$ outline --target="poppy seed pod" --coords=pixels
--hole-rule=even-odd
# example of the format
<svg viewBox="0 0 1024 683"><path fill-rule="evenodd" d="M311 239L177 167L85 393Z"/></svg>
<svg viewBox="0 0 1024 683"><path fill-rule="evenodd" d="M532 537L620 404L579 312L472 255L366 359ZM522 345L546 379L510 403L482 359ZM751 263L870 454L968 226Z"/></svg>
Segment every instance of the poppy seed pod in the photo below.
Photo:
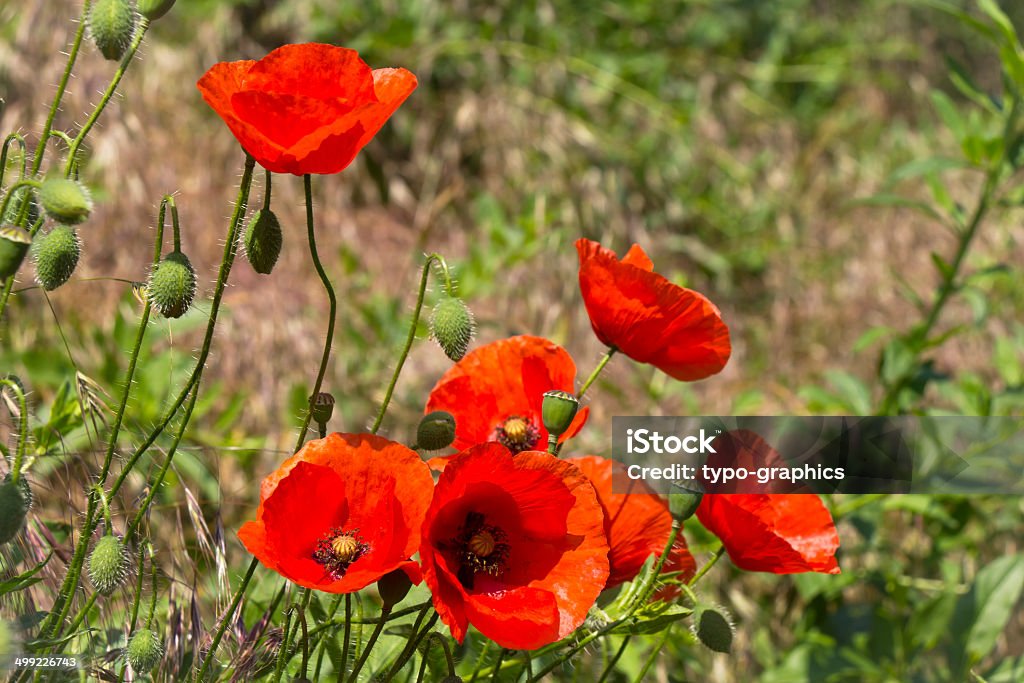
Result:
<svg viewBox="0 0 1024 683"><path fill-rule="evenodd" d="M106 59L113 61L121 59L131 42L134 35L137 17L135 12L128 0L95 0L91 6L88 18L89 29L97 48Z"/></svg>
<svg viewBox="0 0 1024 683"><path fill-rule="evenodd" d="M439 450L450 446L455 438L456 424L454 416L447 411L439 410L428 413L421 419L417 429L416 442L418 447L430 451Z"/></svg>
<svg viewBox="0 0 1024 683"><path fill-rule="evenodd" d="M165 256L152 271L147 285L147 289L151 304L163 315L168 318L179 318L187 312L191 305L195 295L197 282L195 272L187 256L179 251L174 251Z"/></svg>
<svg viewBox="0 0 1024 683"><path fill-rule="evenodd" d="M679 522L685 521L694 515L704 495L700 482L673 482L672 487L673 491L668 494L669 509L674 519Z"/></svg>
<svg viewBox="0 0 1024 683"><path fill-rule="evenodd" d="M27 253L32 242L29 232L13 225L1 225L0 230L0 280L4 280L17 272Z"/></svg>
<svg viewBox="0 0 1024 683"><path fill-rule="evenodd" d="M30 503L26 498L20 485L7 481L0 485L0 545L6 544L17 536L24 525Z"/></svg>
<svg viewBox="0 0 1024 683"><path fill-rule="evenodd" d="M173 6L176 0L137 0L136 7L138 13L151 21L154 21L164 16Z"/></svg>
<svg viewBox="0 0 1024 683"><path fill-rule="evenodd" d="M124 546L121 540L112 534L107 534L98 540L88 558L88 573L91 581L96 590L103 595L110 595L125 579L127 575L127 557Z"/></svg>
<svg viewBox="0 0 1024 683"><path fill-rule="evenodd" d="M272 271L280 255L283 243L283 232L279 221L274 212L268 209L262 209L255 212L248 225L244 239L246 256L255 271L260 274L269 275Z"/></svg>
<svg viewBox="0 0 1024 683"><path fill-rule="evenodd" d="M544 393L543 397L541 415L544 426L550 434L556 437L561 436L571 425L579 408L579 401L574 395L568 392L559 390L553 390Z"/></svg>
<svg viewBox="0 0 1024 683"><path fill-rule="evenodd" d="M86 220L92 211L92 201L88 192L82 184L74 180L60 177L50 177L43 180L38 191L39 201L46 213L58 222L70 225L76 225Z"/></svg>
<svg viewBox="0 0 1024 683"><path fill-rule="evenodd" d="M22 472L17 484L22 494L26 511L30 511L34 503L34 497L30 486L24 472ZM3 484L6 485L10 483L12 479L12 473L8 472L4 477Z"/></svg>
<svg viewBox="0 0 1024 683"><path fill-rule="evenodd" d="M412 586L412 582L406 572L401 569L397 569L390 572L379 579L377 583L378 592L385 606L392 606L397 604L403 600L409 592Z"/></svg>
<svg viewBox="0 0 1024 683"><path fill-rule="evenodd" d="M314 398L311 403L311 418L319 425L326 425L330 420L332 416L335 403L335 399L332 394L325 392L320 392Z"/></svg>
<svg viewBox="0 0 1024 683"><path fill-rule="evenodd" d="M163 655L163 648L158 635L150 629L139 629L132 634L126 649L126 658L133 671L140 674L149 672L158 665Z"/></svg>
<svg viewBox="0 0 1024 683"><path fill-rule="evenodd" d="M466 352L475 330L474 320L471 312L462 300L455 297L445 296L438 302L433 311L430 323L432 335L450 359L456 362L462 359Z"/></svg>
<svg viewBox="0 0 1024 683"><path fill-rule="evenodd" d="M703 645L714 652L728 653L731 649L734 632L734 627L726 611L720 607L699 605L692 616L693 621L691 629L694 634Z"/></svg>
<svg viewBox="0 0 1024 683"><path fill-rule="evenodd" d="M79 239L73 228L65 225L60 225L35 241L32 248L36 271L36 279L45 290L53 291L68 281L77 266L81 252Z"/></svg>

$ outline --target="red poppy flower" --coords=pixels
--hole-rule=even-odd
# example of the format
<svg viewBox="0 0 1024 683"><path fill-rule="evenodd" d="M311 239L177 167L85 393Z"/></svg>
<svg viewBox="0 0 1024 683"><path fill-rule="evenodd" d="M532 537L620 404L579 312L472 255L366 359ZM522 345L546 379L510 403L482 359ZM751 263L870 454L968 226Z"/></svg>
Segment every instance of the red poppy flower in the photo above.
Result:
<svg viewBox="0 0 1024 683"><path fill-rule="evenodd" d="M702 524L720 538L734 564L741 569L780 574L811 572L838 574L840 569L835 558L839 537L830 514L819 497L809 494L706 494L696 512Z"/></svg>
<svg viewBox="0 0 1024 683"><path fill-rule="evenodd" d="M700 293L677 286L653 271L653 264L641 247L635 244L621 261L612 251L591 240L579 239L576 243L580 261L579 280L583 299L596 335L603 343L620 351L637 361L653 365L674 378L685 381L699 380L720 372L729 359L731 348L728 328L721 319L719 310Z"/></svg>
<svg viewBox="0 0 1024 683"><path fill-rule="evenodd" d="M504 648L531 650L558 640L577 629L609 579L608 546L604 531L603 513L592 485L575 465L542 452L528 451L515 455L498 443L485 443L454 456L440 476L424 525L420 553L424 578L432 593L434 607L457 641L463 642L469 623Z"/></svg>
<svg viewBox="0 0 1024 683"><path fill-rule="evenodd" d="M609 543L610 576L605 588L611 588L636 577L649 557L661 555L671 531L672 519L666 501L641 481L630 480L634 488L628 493L614 493L612 488L613 474L623 475L626 469L620 464L597 455L567 459L580 468L593 485L605 514L605 529ZM694 575L696 567L695 560L688 550L685 539L679 534L662 572L680 572L680 579L687 580ZM671 598L679 591L677 586L676 591L658 592L657 598Z"/></svg>
<svg viewBox="0 0 1024 683"><path fill-rule="evenodd" d="M726 467L737 469L744 469L751 473L756 472L762 468L788 468L787 463L780 453L757 433L747 429L728 430L715 436L713 442L714 452L707 456L706 465L712 469L720 469ZM704 479L700 482L705 492L711 494L748 494L753 493L776 494L812 493L811 489L803 482L774 477L766 483L762 483L758 478L750 476L745 479L733 479L727 482Z"/></svg>
<svg viewBox="0 0 1024 683"><path fill-rule="evenodd" d="M432 494L433 480L429 470L416 453L404 446L371 434L334 434L308 443L263 481L256 520L245 523L237 534L247 549L267 567L301 586L334 593L355 592L395 569L404 569L413 581L419 581L419 570L409 559L419 547L422 522Z"/></svg>
<svg viewBox="0 0 1024 683"><path fill-rule="evenodd" d="M541 420L542 395L551 389L575 393L576 366L571 357L563 348L543 338L531 336L517 336L491 343L473 350L446 372L431 391L425 411L445 410L452 414L456 422L456 435L452 447L461 450L489 441L497 441L514 453L547 447L548 433ZM579 410L570 426L559 440L564 441L576 435L585 423L590 409L584 407ZM441 466L446 459L434 458L431 466Z"/></svg>
<svg viewBox="0 0 1024 683"><path fill-rule="evenodd" d="M269 171L299 175L337 173L347 167L415 88L418 82L413 74L401 68L370 69L353 50L322 44L312 43L279 47L259 61L221 62L210 68L197 84L205 100L225 122L244 149Z"/></svg>

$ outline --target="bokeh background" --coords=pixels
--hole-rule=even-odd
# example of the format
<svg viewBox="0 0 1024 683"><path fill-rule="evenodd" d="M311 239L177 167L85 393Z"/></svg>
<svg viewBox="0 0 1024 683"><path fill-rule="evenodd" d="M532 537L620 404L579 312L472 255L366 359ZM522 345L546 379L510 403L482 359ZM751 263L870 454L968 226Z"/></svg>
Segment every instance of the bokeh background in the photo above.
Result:
<svg viewBox="0 0 1024 683"><path fill-rule="evenodd" d="M82 177L94 191L98 210L82 230L83 260L72 282L45 298L25 275L0 330L0 368L28 379L39 424L34 478L48 518L75 524L82 480L97 460L94 429L118 389L139 308L126 282L145 279L159 197L174 192L182 220L184 249L200 273L201 293L208 296L244 156L231 135L200 97L194 82L216 61L257 58L284 42L323 41L358 49L370 66L404 66L418 75L420 87L347 171L314 181L320 252L340 294L339 329L325 385L338 399L332 429L358 432L369 425L406 332L424 251L444 254L479 322L479 342L523 332L546 336L570 349L584 377L601 356L577 291L574 240L587 236L620 251L640 242L666 277L707 294L721 309L733 335L734 355L723 374L696 384L677 383L652 368L616 359L589 397L594 415L576 450L607 454L612 414L871 414L882 391L876 380L881 340L921 317L914 297L928 297L939 281L931 253L949 254L956 239L919 212L861 201L882 192L929 201L928 182L905 169L913 160L960 153L936 106L935 90L966 111L968 105L949 82L950 58L987 90L1000 88L999 59L964 24L923 5L885 0L837 3L802 0L455 1L183 0L152 31L90 142ZM735 615L738 642L731 658L700 651L681 627L666 644L651 680L870 681L967 680L971 668L991 681L1024 680L1024 613L1014 608L992 635L977 632L994 590L1018 585L1024 505L1018 498L907 498L831 500L841 527L841 576L782 578L740 574L722 565L708 583L712 595ZM285 226L285 251L272 277L237 262L214 344L204 394L159 512L170 527L165 569L183 602L199 586L204 617L215 613L219 580L247 560L232 532L255 507L256 485L292 443L320 357L327 304L305 247L301 180L282 176L274 182L274 207ZM947 310L944 325L970 328L931 352L937 375L921 405L964 414L1021 410L1024 351L1023 212L1011 202L985 221L967 268L1007 265ZM0 131L37 135L65 59L80 3L63 0L0 0ZM129 433L144 435L188 375L209 305L204 298L182 322L153 322L130 411ZM450 364L434 344L418 343L407 365L383 433L408 441L431 386ZM57 123L70 130L83 120L114 70L95 50L85 48ZM969 204L979 188L976 175L953 171L940 177L952 200ZM650 646L640 643L621 660L622 681L636 674ZM978 571L1005 556L1018 560L1000 565L979 588ZM1007 1L1002 6L1024 31L1024 5ZM698 554L712 546L710 538L688 531ZM84 415L74 397L84 393L96 402ZM1012 609L1020 588L996 595Z"/></svg>

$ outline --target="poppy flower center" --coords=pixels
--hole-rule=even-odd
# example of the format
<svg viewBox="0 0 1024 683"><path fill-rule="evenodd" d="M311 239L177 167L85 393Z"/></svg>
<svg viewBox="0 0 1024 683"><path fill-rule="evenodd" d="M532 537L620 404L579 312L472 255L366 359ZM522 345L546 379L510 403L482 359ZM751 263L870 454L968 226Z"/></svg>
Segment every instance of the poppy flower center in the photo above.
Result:
<svg viewBox="0 0 1024 683"><path fill-rule="evenodd" d="M514 455L527 450L532 450L540 439L540 432L529 417L515 415L508 418L496 427L494 439L510 450Z"/></svg>
<svg viewBox="0 0 1024 683"><path fill-rule="evenodd" d="M469 512L458 535L451 544L455 550L459 564L457 575L464 587L472 590L476 574L481 572L497 577L505 570L510 549L505 532L496 526L487 524L483 515L475 512Z"/></svg>
<svg viewBox="0 0 1024 683"><path fill-rule="evenodd" d="M369 545L361 540L358 529L351 531L345 531L340 528L333 528L318 541L313 552L313 559L327 570L333 578L339 579L343 578L350 565L360 558L369 550Z"/></svg>

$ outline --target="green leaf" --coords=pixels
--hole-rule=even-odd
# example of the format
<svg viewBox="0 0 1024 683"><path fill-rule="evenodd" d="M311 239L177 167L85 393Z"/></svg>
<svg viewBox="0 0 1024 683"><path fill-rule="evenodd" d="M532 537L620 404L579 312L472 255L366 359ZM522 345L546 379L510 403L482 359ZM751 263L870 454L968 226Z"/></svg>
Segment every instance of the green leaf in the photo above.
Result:
<svg viewBox="0 0 1024 683"><path fill-rule="evenodd" d="M47 555L45 559L33 568L21 574L1 582L0 583L0 595L16 592L24 589L42 580L42 578L34 576L47 564L53 553Z"/></svg>
<svg viewBox="0 0 1024 683"><path fill-rule="evenodd" d="M868 348L877 342L882 340L894 333L892 328L885 326L878 326L870 329L863 333L854 343L852 349L854 353L858 353Z"/></svg>
<svg viewBox="0 0 1024 683"><path fill-rule="evenodd" d="M980 571L970 592L963 598L972 616L970 628L966 643L966 652L971 662L980 660L994 648L997 640L1009 621L1024 590L1024 555L1019 554L998 558Z"/></svg>
<svg viewBox="0 0 1024 683"><path fill-rule="evenodd" d="M944 171L970 168L974 166L965 160L947 157L928 157L921 159L915 159L897 168L889 177L889 182L894 183Z"/></svg>
<svg viewBox="0 0 1024 683"><path fill-rule="evenodd" d="M625 633L637 635L658 633L670 627L677 622L688 617L692 613L692 609L678 605L672 605L665 609L650 616L645 616L624 625L614 630L615 633Z"/></svg>
<svg viewBox="0 0 1024 683"><path fill-rule="evenodd" d="M941 221L942 217L935 208L926 202L905 197L897 194L889 193L880 193L868 197L860 198L850 201L849 206L871 206L905 208L913 209L933 219Z"/></svg>
<svg viewBox="0 0 1024 683"><path fill-rule="evenodd" d="M958 91L991 114L998 114L999 110L992 98L980 88L962 65L954 59L947 55L946 62L951 81Z"/></svg>
<svg viewBox="0 0 1024 683"><path fill-rule="evenodd" d="M1014 45L1018 43L1016 31L1011 21L1008 17L994 0L978 0L979 7L996 25L1002 33L1004 37L1009 44Z"/></svg>
<svg viewBox="0 0 1024 683"><path fill-rule="evenodd" d="M944 124L955 136L957 140L963 140L967 135L967 125L957 108L956 104L944 92L937 90L933 90L930 95L933 104L940 118Z"/></svg>

